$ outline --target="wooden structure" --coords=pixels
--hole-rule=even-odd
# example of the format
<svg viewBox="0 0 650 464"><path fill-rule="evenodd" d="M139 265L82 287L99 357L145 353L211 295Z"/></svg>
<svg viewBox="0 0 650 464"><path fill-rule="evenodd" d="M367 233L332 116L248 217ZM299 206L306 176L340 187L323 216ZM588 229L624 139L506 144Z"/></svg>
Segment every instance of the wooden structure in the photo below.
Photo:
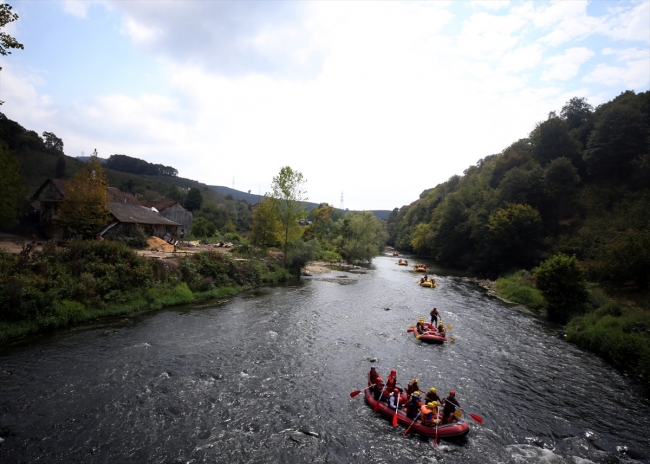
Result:
<svg viewBox="0 0 650 464"><path fill-rule="evenodd" d="M137 227L150 234L162 237L169 234L180 235L184 226L180 223L169 219L154 211L149 207L142 206L133 194L123 192L114 187L108 187L107 192L111 199L107 206L114 220L101 231L97 231L100 236L109 230L117 228L118 233L127 233L132 227ZM47 179L41 187L31 196L32 204L39 214L39 229L50 239L62 239L67 237L68 233L57 224L59 218L58 209L65 199L65 181L61 179Z"/></svg>
<svg viewBox="0 0 650 464"><path fill-rule="evenodd" d="M160 214L162 216L181 225L178 236L182 237L186 235L191 235L192 222L193 218L192 212L184 208L181 204L176 201L141 201L140 205L150 208L155 208Z"/></svg>

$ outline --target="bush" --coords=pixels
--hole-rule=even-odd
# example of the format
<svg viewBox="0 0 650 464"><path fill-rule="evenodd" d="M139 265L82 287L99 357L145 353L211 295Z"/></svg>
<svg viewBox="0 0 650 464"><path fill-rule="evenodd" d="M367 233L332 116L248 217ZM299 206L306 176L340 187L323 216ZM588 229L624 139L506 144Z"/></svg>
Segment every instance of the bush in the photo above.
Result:
<svg viewBox="0 0 650 464"><path fill-rule="evenodd" d="M534 282L532 276L526 271L518 271L514 273L498 279L495 285L500 295L511 301L524 305L529 308L538 310L545 307L545 301L541 291L534 287Z"/></svg>
<svg viewBox="0 0 650 464"><path fill-rule="evenodd" d="M146 233L138 227L134 227L129 229L126 234L120 234L115 231L115 229L110 229L104 236L105 239L118 242L132 248L143 249L148 246L148 237Z"/></svg>
<svg viewBox="0 0 650 464"><path fill-rule="evenodd" d="M541 263L534 273L536 287L541 291L545 299L549 318L559 322L565 322L574 314L583 311L588 300L588 294L583 270L578 263L575 256L569 257L560 253Z"/></svg>
<svg viewBox="0 0 650 464"><path fill-rule="evenodd" d="M321 250L318 254L317 259L322 261L331 262L337 262L342 261L342 257L339 253L332 251Z"/></svg>

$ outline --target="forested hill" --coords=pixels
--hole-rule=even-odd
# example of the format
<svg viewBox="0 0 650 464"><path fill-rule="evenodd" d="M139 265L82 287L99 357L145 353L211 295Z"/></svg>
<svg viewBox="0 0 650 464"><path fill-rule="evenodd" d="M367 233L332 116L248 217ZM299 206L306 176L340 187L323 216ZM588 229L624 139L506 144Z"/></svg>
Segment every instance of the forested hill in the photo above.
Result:
<svg viewBox="0 0 650 464"><path fill-rule="evenodd" d="M634 281L643 286L647 285L650 275L650 90L639 94L627 90L613 100L594 109L585 99L573 98L558 111L550 113L545 121L538 123L526 137L514 142L500 153L481 159L461 176L453 176L445 182L423 192L418 200L392 212L388 220L389 242L396 247L432 257L444 264L494 275L516 268L529 269L557 252L577 256L594 279L610 278L620 281Z"/></svg>

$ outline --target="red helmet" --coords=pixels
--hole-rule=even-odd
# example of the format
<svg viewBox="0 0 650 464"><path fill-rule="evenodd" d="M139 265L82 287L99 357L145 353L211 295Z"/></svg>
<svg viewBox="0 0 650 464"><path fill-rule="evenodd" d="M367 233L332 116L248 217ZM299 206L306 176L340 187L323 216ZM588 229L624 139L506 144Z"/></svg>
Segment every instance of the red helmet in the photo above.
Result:
<svg viewBox="0 0 650 464"><path fill-rule="evenodd" d="M376 379L376 383L380 383L384 381L383 380L381 377L377 377Z"/></svg>
<svg viewBox="0 0 650 464"><path fill-rule="evenodd" d="M392 369L394 370L391 370L390 375L395 376L396 374L396 370Z"/></svg>
<svg viewBox="0 0 650 464"><path fill-rule="evenodd" d="M452 390L449 392L450 396L455 396L455 392L456 391Z"/></svg>
<svg viewBox="0 0 650 464"><path fill-rule="evenodd" d="M396 394L399 394L400 393L398 388L395 388L393 392Z"/></svg>

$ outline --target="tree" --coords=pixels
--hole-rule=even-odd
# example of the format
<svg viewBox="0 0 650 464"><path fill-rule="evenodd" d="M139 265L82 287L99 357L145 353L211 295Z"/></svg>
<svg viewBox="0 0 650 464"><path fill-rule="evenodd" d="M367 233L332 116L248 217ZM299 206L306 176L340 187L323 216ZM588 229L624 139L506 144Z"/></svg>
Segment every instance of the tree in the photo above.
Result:
<svg viewBox="0 0 650 464"><path fill-rule="evenodd" d="M319 238L328 232L330 226L332 222L332 213L335 209L327 203L324 203L316 207L311 210L311 214L313 218L313 228L315 232L316 237Z"/></svg>
<svg viewBox="0 0 650 464"><path fill-rule="evenodd" d="M203 217L198 217L193 220L192 227L192 235L195 237L202 237L206 238L214 236L217 230L216 226L210 221Z"/></svg>
<svg viewBox="0 0 650 464"><path fill-rule="evenodd" d="M575 256L570 257L560 253L543 262L534 272L535 285L542 293L547 304L548 315L550 319L560 322L565 322L574 313L580 310L582 305L587 301L588 295L584 273Z"/></svg>
<svg viewBox="0 0 650 464"><path fill-rule="evenodd" d="M65 155L61 154L57 159L57 162L55 168L55 178L60 179L65 177L66 167L66 162Z"/></svg>
<svg viewBox="0 0 650 464"><path fill-rule="evenodd" d="M378 219L369 211L359 213L349 213L344 220L349 219L348 223L344 225L348 238L341 250L347 260L364 261L370 262L372 258L378 255L385 244L387 239L387 235L383 223Z"/></svg>
<svg viewBox="0 0 650 464"><path fill-rule="evenodd" d="M21 173L21 167L19 162L15 155L4 141L0 141L0 226L7 226L12 224L15 220L17 216L17 206L21 198L22 187L24 179Z"/></svg>
<svg viewBox="0 0 650 464"><path fill-rule="evenodd" d="M634 170L633 161L648 152L647 138L648 134L648 125L643 114L639 110L619 104L611 106L598 116L598 120L589 138L583 159L587 165L588 172L594 176L611 178L629 176Z"/></svg>
<svg viewBox="0 0 650 464"><path fill-rule="evenodd" d="M264 247L276 245L281 239L281 225L279 221L279 212L277 203L265 197L257 206L253 213L252 236L255 245Z"/></svg>
<svg viewBox="0 0 650 464"><path fill-rule="evenodd" d="M308 199L304 187L305 182L301 173L294 171L289 166L281 167L279 175L274 177L272 183L272 191L268 196L272 201L276 203L279 214L278 218L282 227L282 240L284 255L284 262L287 263L288 249L290 243L299 238L301 231L298 221L306 217L305 201Z"/></svg>
<svg viewBox="0 0 650 464"><path fill-rule="evenodd" d="M569 126L564 120L556 116L552 113L547 120L537 125L530 135L533 155L540 164L544 166L554 159L560 157L565 157L569 159L573 162L580 162L580 148L579 143L569 132Z"/></svg>
<svg viewBox="0 0 650 464"><path fill-rule="evenodd" d="M59 209L60 225L72 232L84 238L93 238L109 222L111 217L108 205L110 198L107 191L108 182L104 174L102 165L97 155L98 151L94 150L93 154L72 179L65 184L65 199Z"/></svg>
<svg viewBox="0 0 650 464"><path fill-rule="evenodd" d="M500 209L490 217L488 222L489 240L498 261L494 265L504 270L512 266L523 268L530 266L535 260L541 239L542 222L538 211L529 205L523 204L508 204L505 209Z"/></svg>
<svg viewBox="0 0 650 464"><path fill-rule="evenodd" d="M201 192L197 187L192 187L189 191L185 200L184 207L190 211L194 212L200 210L202 205L203 199Z"/></svg>
<svg viewBox="0 0 650 464"><path fill-rule="evenodd" d="M64 144L62 139L58 138L54 133L48 132L43 132L43 136L45 147L49 150L59 154L63 154L63 150Z"/></svg>
<svg viewBox="0 0 650 464"><path fill-rule="evenodd" d="M566 121L570 130L578 128L587 123L590 116L593 112L593 107L587 103L585 98L574 97L564 105L560 113L561 117Z"/></svg>
<svg viewBox="0 0 650 464"><path fill-rule="evenodd" d="M11 54L10 49L24 49L24 46L18 42L15 38L4 32L0 32L0 55L5 56ZM15 13L11 13L12 7L6 3L4 4L0 4L0 29L12 22L15 21L20 17ZM0 106L5 102L0 101Z"/></svg>
<svg viewBox="0 0 650 464"><path fill-rule="evenodd" d="M175 184L171 184L166 194L166 198L176 201L180 203L184 203L185 201L186 195L185 191L182 190L178 188Z"/></svg>

